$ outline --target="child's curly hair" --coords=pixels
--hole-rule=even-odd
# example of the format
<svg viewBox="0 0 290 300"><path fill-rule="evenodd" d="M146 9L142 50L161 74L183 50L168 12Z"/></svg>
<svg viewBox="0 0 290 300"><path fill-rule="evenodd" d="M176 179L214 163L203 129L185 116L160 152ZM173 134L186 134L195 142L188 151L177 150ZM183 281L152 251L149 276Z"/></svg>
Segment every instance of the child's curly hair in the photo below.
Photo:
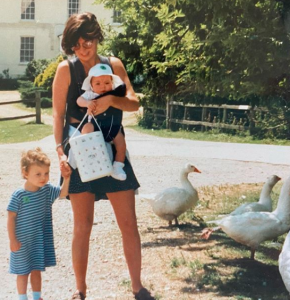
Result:
<svg viewBox="0 0 290 300"><path fill-rule="evenodd" d="M23 171L28 172L30 167L33 165L44 166L50 166L50 160L46 154L41 150L42 149L38 147L32 150L25 151L22 153L21 164L21 169L22 173Z"/></svg>

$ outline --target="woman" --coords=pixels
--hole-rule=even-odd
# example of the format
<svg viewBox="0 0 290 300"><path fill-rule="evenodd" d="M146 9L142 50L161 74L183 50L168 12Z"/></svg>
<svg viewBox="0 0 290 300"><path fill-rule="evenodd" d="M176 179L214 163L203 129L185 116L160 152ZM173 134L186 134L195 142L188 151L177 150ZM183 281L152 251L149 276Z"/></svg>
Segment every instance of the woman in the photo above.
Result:
<svg viewBox="0 0 290 300"><path fill-rule="evenodd" d="M63 33L62 47L67 55L75 54L76 59L69 61L64 61L60 63L57 69L53 84L53 102L54 134L57 152L59 159L68 153L65 143L69 130L79 124L86 112L76 105L76 101L82 92L80 88L91 67L99 63L105 63L110 64L114 73L119 76L126 85L127 91L125 97L118 97L111 95L105 96L97 100L94 113L96 115L103 113L110 107L126 111L136 111L139 107L139 103L122 62L118 58L112 57L108 59L97 55L98 44L103 41L103 34L95 16L91 13L84 13L70 16ZM72 247L72 260L76 282L76 290L71 299L86 299L86 276L88 260L90 234L93 223L94 203L95 199L109 199L113 208L117 222L121 232L124 252L130 274L133 293L136 299L155 300L141 284L141 246L135 211L135 195L134 191L139 185L129 162L126 158L124 170L127 175L126 181L119 181L109 177L102 178L91 182L82 183L79 176L77 169L72 171L69 193L74 217L74 225Z"/></svg>

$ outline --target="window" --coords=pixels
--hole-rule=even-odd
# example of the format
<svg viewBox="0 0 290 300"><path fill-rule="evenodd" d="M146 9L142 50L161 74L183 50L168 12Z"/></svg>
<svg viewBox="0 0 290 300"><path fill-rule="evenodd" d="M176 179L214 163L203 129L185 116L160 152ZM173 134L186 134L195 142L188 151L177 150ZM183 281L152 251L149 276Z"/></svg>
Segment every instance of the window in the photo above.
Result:
<svg viewBox="0 0 290 300"><path fill-rule="evenodd" d="M68 0L68 13L69 17L73 14L78 13L79 11L79 0Z"/></svg>
<svg viewBox="0 0 290 300"><path fill-rule="evenodd" d="M35 18L35 4L34 0L22 0L21 5L21 19L26 20L34 20Z"/></svg>
<svg viewBox="0 0 290 300"><path fill-rule="evenodd" d="M20 57L20 61L21 63L25 63L29 62L34 59L34 37L21 37Z"/></svg>
<svg viewBox="0 0 290 300"><path fill-rule="evenodd" d="M121 15L121 11L118 11L114 9L113 14L113 23L122 23Z"/></svg>

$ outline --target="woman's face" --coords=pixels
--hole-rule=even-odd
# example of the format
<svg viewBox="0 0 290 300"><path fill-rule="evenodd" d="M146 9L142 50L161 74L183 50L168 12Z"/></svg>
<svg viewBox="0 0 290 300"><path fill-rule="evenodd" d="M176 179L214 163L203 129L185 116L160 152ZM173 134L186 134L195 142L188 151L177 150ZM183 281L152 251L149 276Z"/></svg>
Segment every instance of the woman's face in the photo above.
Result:
<svg viewBox="0 0 290 300"><path fill-rule="evenodd" d="M95 57L97 50L97 41L96 39L92 40L86 40L82 38L79 38L78 42L72 49L75 53L76 56L82 61L87 61Z"/></svg>

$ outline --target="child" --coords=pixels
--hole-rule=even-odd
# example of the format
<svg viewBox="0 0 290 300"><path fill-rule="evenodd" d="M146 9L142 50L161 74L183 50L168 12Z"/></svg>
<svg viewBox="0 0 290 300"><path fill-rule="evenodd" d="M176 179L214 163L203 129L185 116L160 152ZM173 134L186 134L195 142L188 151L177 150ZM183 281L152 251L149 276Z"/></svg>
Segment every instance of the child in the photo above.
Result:
<svg viewBox="0 0 290 300"><path fill-rule="evenodd" d="M119 76L113 74L109 65L105 64L97 64L90 69L88 76L84 81L82 88L85 92L77 99L77 104L82 107L87 107L89 116L88 121L81 129L81 133L84 134L99 130L94 121L92 123L92 117L90 116L94 111L96 107L96 99L106 95L125 96L126 91L126 87ZM115 160L113 164L113 170L111 176L116 179L121 181L126 180L127 176L123 169L126 152L126 144L124 135L122 132L122 111L111 107L105 112L97 116L100 127L106 142L113 142L115 146L116 150Z"/></svg>
<svg viewBox="0 0 290 300"><path fill-rule="evenodd" d="M26 179L23 188L18 188L12 195L8 207L8 220L7 225L11 251L9 272L13 274L17 274L17 288L19 296L19 300L27 300L27 288L29 274L33 293L33 300L42 300L41 295L41 272L47 267L56 265L53 236L52 219L52 204L58 197L61 198L67 196L71 170L69 165L64 160L59 164L64 181L61 187L51 185L49 182L50 161L46 154L42 152L40 148L22 153L21 162L21 170L23 178Z"/></svg>

